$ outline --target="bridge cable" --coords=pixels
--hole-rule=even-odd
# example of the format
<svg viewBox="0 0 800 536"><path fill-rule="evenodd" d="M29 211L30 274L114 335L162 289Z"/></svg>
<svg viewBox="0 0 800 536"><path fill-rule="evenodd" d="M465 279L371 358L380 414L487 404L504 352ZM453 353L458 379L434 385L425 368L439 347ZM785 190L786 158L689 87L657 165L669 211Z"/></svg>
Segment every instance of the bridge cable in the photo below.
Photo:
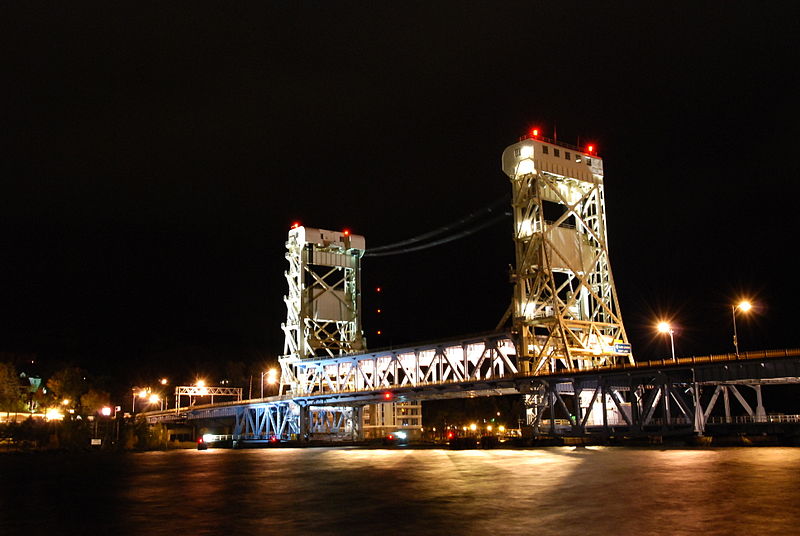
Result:
<svg viewBox="0 0 800 536"><path fill-rule="evenodd" d="M374 250L367 250L364 257L377 257L397 255L427 249L440 245L471 235L504 219L511 215L509 212L504 212L498 216L475 226L469 228L459 233L448 236L435 241L411 247L393 250L382 251L374 252Z"/></svg>
<svg viewBox="0 0 800 536"><path fill-rule="evenodd" d="M474 220L487 214L491 214L496 207L509 204L509 196L505 195L493 202L488 206L461 219L420 235L397 242L369 249L367 255L373 256L377 256L377 253L420 242L447 232L449 232L469 223Z"/></svg>

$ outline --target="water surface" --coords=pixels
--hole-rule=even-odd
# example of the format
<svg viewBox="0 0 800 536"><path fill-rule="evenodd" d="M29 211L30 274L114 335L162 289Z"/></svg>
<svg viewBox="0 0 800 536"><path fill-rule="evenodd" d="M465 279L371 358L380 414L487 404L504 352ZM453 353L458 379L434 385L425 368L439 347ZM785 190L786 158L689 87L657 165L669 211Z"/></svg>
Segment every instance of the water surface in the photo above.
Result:
<svg viewBox="0 0 800 536"><path fill-rule="evenodd" d="M116 455L0 454L0 534L119 534L123 535L274 534L671 534L800 534L800 448L653 449L564 447L523 450L478 450L472 451L334 448L179 451Z"/></svg>

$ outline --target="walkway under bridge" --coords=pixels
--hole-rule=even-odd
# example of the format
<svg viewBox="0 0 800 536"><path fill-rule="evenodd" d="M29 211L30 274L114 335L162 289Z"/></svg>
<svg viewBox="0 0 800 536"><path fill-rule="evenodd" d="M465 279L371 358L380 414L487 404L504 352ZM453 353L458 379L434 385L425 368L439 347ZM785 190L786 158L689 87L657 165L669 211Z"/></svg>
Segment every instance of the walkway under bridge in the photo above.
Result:
<svg viewBox="0 0 800 536"><path fill-rule="evenodd" d="M520 372L514 341L508 333L492 333L473 337L330 358L301 360L294 363L296 379L293 392L282 396L187 407L143 414L149 423L204 423L229 430L235 442L320 438L356 440L362 438L361 411L365 404L520 394L524 395L528 409L526 422L538 434L580 436L588 435L709 434L715 426L767 425L776 422L763 403L762 387L800 383L800 349L748 352L635 363L580 371L541 372L535 376Z"/></svg>

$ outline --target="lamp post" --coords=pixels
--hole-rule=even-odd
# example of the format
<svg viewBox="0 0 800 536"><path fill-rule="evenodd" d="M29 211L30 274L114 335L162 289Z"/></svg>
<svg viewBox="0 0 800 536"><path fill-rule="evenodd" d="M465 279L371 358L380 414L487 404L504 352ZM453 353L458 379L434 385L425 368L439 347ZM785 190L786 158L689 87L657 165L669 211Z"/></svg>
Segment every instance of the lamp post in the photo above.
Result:
<svg viewBox="0 0 800 536"><path fill-rule="evenodd" d="M135 406L136 398L146 399L149 395L149 388L145 389L141 389L134 387L133 390L132 405L132 409L131 414L135 413Z"/></svg>
<svg viewBox="0 0 800 536"><path fill-rule="evenodd" d="M160 406L160 410L164 410L163 404L163 400L158 394L152 393L149 397L148 401L152 405L159 404Z"/></svg>
<svg viewBox="0 0 800 536"><path fill-rule="evenodd" d="M266 371L261 372L261 398L264 399L264 376L267 375L267 383L270 385L274 385L277 381L277 370L273 368Z"/></svg>
<svg viewBox="0 0 800 536"><path fill-rule="evenodd" d="M752 304L748 301L741 301L739 304L731 306L732 313L733 327L733 341L735 349L735 353L737 358L739 357L739 350L737 330L736 321L736 313L737 309L745 313L749 311L752 307Z"/></svg>
<svg viewBox="0 0 800 536"><path fill-rule="evenodd" d="M668 322L660 322L657 326L657 328L660 333L664 333L669 334L671 345L671 350L672 360L676 362L674 343L674 331L671 326Z"/></svg>

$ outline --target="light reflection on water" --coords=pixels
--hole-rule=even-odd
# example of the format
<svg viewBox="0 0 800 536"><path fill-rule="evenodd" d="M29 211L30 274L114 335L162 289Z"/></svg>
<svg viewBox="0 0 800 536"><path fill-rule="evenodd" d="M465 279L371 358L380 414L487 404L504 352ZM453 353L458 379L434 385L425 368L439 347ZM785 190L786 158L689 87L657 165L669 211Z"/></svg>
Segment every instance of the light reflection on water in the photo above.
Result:
<svg viewBox="0 0 800 536"><path fill-rule="evenodd" d="M581 448L566 447L525 450L476 450L470 451L342 448L225 450L156 452L115 456L0 455L0 535L76 532L107 534L473 534L794 534L800 521L800 449L783 448L675 449Z"/></svg>

